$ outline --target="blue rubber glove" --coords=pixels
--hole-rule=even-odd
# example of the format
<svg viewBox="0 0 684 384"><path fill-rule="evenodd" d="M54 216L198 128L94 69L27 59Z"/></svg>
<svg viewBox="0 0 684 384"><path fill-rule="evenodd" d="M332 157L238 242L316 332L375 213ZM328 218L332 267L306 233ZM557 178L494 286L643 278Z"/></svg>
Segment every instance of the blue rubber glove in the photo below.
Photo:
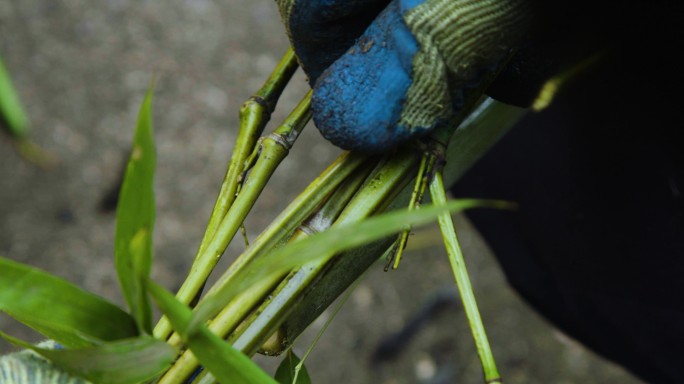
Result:
<svg viewBox="0 0 684 384"><path fill-rule="evenodd" d="M531 0L276 0L294 48L314 90L312 105L315 124L326 138L341 148L365 151L382 151L430 131L446 121L462 107L464 92L478 85L483 73L493 70L523 38L531 17Z"/></svg>

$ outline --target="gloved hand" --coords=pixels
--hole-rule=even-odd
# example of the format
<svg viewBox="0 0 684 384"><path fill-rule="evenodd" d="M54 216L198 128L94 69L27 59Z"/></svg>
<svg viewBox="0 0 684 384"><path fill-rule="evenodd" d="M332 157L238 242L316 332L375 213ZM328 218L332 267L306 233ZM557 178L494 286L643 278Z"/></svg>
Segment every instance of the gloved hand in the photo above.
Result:
<svg viewBox="0 0 684 384"><path fill-rule="evenodd" d="M447 120L462 107L464 92L476 86L484 73L495 69L523 39L532 18L532 0L276 0L297 56L314 90L312 105L314 122L323 135L334 144L343 148L366 151L380 151L430 131Z"/></svg>

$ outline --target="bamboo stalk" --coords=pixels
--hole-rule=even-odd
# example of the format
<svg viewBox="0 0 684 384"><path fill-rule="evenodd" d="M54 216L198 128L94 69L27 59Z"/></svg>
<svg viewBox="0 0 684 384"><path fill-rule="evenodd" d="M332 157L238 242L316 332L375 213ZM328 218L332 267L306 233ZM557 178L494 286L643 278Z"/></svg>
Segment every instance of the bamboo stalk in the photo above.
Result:
<svg viewBox="0 0 684 384"><path fill-rule="evenodd" d="M471 330L483 369L486 383L501 383L502 381L498 371L479 311L460 246L452 219L451 214L447 212L438 216L438 221L448 256L455 278L459 292ZM438 206L445 206L447 202L442 175L442 170L438 168L430 182L429 190L433 203Z"/></svg>
<svg viewBox="0 0 684 384"><path fill-rule="evenodd" d="M195 260L188 275L177 294L177 298L186 305L199 295L207 279L214 267L237 232L270 178L281 162L287 155L299 134L311 117L310 108L310 92L293 111L283 124L274 132L263 138L260 149L261 153L250 172L250 176L243 184L241 191L216 229L213 238ZM171 331L170 326L165 326L163 322L155 333L156 338L166 339Z"/></svg>
<svg viewBox="0 0 684 384"><path fill-rule="evenodd" d="M279 318L268 316L267 311L274 312L273 308L277 307L282 311L288 311L292 309L292 300L296 300L299 296L289 291L303 286L292 283L302 279L302 275L296 270L285 276L274 276L257 284L263 288L260 292L260 297L256 295L244 300L245 295L241 295L222 310L217 317L210 322L209 327L213 332L224 337L228 336L227 341L232 344L235 348L244 352L246 348L251 348L249 355L253 354L262 344L261 340L274 333L280 324ZM297 241L310 235L328 229L343 210L365 180L371 170L367 167L361 169L347 179L343 185L336 189L326 203L300 226L289 241ZM184 375L194 370L198 363L186 352L182 357L182 364L186 365ZM240 345L237 341L249 339L248 333L256 331L263 336L253 343L249 347ZM274 350L261 352L268 354L278 354L282 351L284 339L277 339L274 344ZM211 378L205 378L209 373L203 372L198 377L199 383ZM251 314L246 317L242 314L245 307L250 309ZM280 283L276 289L271 291L272 283ZM251 308L256 304L260 305L252 310Z"/></svg>
<svg viewBox="0 0 684 384"><path fill-rule="evenodd" d="M345 152L315 180L293 201L231 266L209 292L219 289L221 286L230 284L246 266L289 238L306 217L312 214L316 208L354 172L362 166L367 157L362 155L355 155ZM280 279L271 279L256 287L244 292L227 306L215 321L209 324L211 330L224 337L249 313L257 301L261 300L268 292L266 285L278 283ZM160 380L160 384L180 383L192 373L197 367L197 362L191 352L186 351ZM171 342L180 346L180 339L172 338Z"/></svg>
<svg viewBox="0 0 684 384"><path fill-rule="evenodd" d="M235 201L236 193L238 189L239 177L244 171L243 167L246 159L255 149L257 139L262 133L267 124L280 96L291 78L298 67L298 63L292 49L290 47L260 90L251 97L240 108L240 127L229 165L213 210L191 267L191 271L198 269L201 257L205 252L208 245L213 238L219 225L224 219L229 209ZM187 278L176 297L185 304L190 304L198 295L202 288L203 284L198 287L193 284L187 283ZM172 328L166 317L162 317L153 332L156 338L166 339L172 334Z"/></svg>
<svg viewBox="0 0 684 384"><path fill-rule="evenodd" d="M280 325L316 279L318 279L335 254L331 253L325 255L319 260L305 264L288 278L271 301L257 311L258 315L251 322L239 335L231 335L228 340L237 349L248 355L253 355L257 350L271 335ZM346 225L360 221L375 213L383 210L410 181L413 177L413 172L419 160L419 153L411 150L404 150L383 159L361 188L340 214L334 225ZM210 383L215 382L209 373L202 373L197 382L202 383Z"/></svg>
<svg viewBox="0 0 684 384"><path fill-rule="evenodd" d="M198 306L193 321L200 323L215 317L210 328L229 340L234 347L250 355L286 320L311 289L314 282L324 279L336 255L331 253L290 273L276 290L274 299L266 301L250 316L255 304L263 298L281 278L267 279L256 287L251 287L232 300L218 306L217 299L211 303L217 307ZM232 265L209 292L209 296L239 281L240 272L248 265L291 237L297 227L357 168L367 166L366 156L346 153L342 157L300 195L255 241ZM300 131L296 127L304 120L308 121L310 114L307 106L305 113L293 113L275 136L271 135L263 138L259 151L246 152L239 176L243 175L246 169L252 165L248 159L255 158L249 177L222 221L216 228L213 239L206 245L196 261L205 257L218 258L238 229L262 188L270 176L285 155L287 150ZM410 145L385 156L368 180L342 212L334 225L354 223L387 208L402 190L413 178L413 172L422 155ZM163 384L180 383L195 370L198 364L190 352L185 352L159 382ZM445 144L476 103L477 92L473 92L461 114L434 132L429 139ZM370 246L364 249L372 254L360 254L364 260L379 256L387 249L380 244L380 248ZM489 140L493 135L482 141L475 154L478 158L494 141ZM295 321L300 332L305 322L313 320L315 310L305 313L303 321ZM202 374L199 382L212 382L211 374ZM201 284L194 282L193 290L198 293L205 279L201 279ZM353 281L353 277L334 288L338 289ZM207 275L216 262L208 261ZM426 183L421 181L419 189L424 191ZM472 157L474 153L467 153L465 163ZM180 339L173 339L171 343L181 345ZM187 294L184 299L191 300L194 295ZM327 307L326 303L318 303L317 307ZM240 186L236 183L236 192ZM275 157L270 156L272 150ZM341 164L347 163L347 168Z"/></svg>

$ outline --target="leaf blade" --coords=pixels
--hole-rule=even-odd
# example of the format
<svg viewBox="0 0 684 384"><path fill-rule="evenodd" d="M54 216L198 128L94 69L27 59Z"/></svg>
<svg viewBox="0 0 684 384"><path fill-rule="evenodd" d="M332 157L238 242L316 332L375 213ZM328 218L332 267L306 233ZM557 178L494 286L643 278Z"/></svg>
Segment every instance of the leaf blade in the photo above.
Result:
<svg viewBox="0 0 684 384"><path fill-rule="evenodd" d="M96 344L102 341L114 340L138 335L134 320L123 310L96 295L92 294L65 280L35 268L0 257L0 309L19 321L64 345L70 347L82 347Z"/></svg>
<svg viewBox="0 0 684 384"><path fill-rule="evenodd" d="M152 333L152 311L146 291L147 280L150 273L153 254L152 237L155 218L154 177L156 160L151 111L154 85L151 85L140 108L134 139L133 147L122 186L118 203L115 234L115 265L120 285L131 312L142 332Z"/></svg>
<svg viewBox="0 0 684 384"><path fill-rule="evenodd" d="M75 376L84 378L94 383L111 384L132 384L142 382L154 378L160 374L174 361L177 352L165 342L146 336L115 341L96 346L76 349L49 349L36 346L0 332L0 335L8 341L23 348L30 349L50 360L54 365Z"/></svg>
<svg viewBox="0 0 684 384"><path fill-rule="evenodd" d="M12 83L11 78L0 57L0 120L4 120L10 133L16 137L24 137L28 135L28 127L29 123L28 118L22 106L16 91Z"/></svg>
<svg viewBox="0 0 684 384"><path fill-rule="evenodd" d="M221 287L217 290L209 292L196 308L191 319L189 332L193 332L195 328L214 316L237 295L254 283L273 274L285 273L310 261L332 256L333 254L375 241L404 230L406 226L417 226L426 224L436 219L440 213L447 211L456 212L475 207L487 207L510 208L510 203L489 200L461 199L453 201L442 207L430 206L423 206L420 210L406 211L396 211L372 217L362 222L341 226L334 226L330 229L289 244L276 250L248 266L245 272L240 280L234 280L232 284Z"/></svg>
<svg viewBox="0 0 684 384"><path fill-rule="evenodd" d="M308 371L303 363L300 370L297 374L297 367L302 360L289 349L286 356L278 367L274 376L276 380L280 384L311 384L311 380Z"/></svg>

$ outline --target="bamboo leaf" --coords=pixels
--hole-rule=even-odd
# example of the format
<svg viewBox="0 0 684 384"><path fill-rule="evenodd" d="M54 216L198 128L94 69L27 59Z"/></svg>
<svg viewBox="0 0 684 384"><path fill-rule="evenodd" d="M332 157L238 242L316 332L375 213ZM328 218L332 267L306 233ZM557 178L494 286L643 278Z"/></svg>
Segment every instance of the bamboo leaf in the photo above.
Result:
<svg viewBox="0 0 684 384"><path fill-rule="evenodd" d="M204 325L195 328L193 332L188 332L188 326L191 316L190 308L178 301L172 294L149 280L149 292L153 297L161 310L167 316L175 331L179 333L202 365L221 383L242 384L259 384L264 383L275 384L276 382L262 370L248 357L235 349L229 344L213 333Z"/></svg>
<svg viewBox="0 0 684 384"><path fill-rule="evenodd" d="M48 349L33 345L0 332L0 336L12 343L24 348L30 349L50 360L54 365L75 376L84 378L94 383L109 384L130 384L142 382L156 377L169 367L175 359L177 351L163 341L147 336L121 340L96 346L76 349Z"/></svg>
<svg viewBox="0 0 684 384"><path fill-rule="evenodd" d="M115 265L122 290L131 312L142 332L152 333L152 313L146 290L146 283L150 273L153 254L152 236L155 217L154 184L154 176L156 160L151 111L153 92L153 85L151 85L142 104L138 118L133 147L122 186L118 204L115 235Z"/></svg>
<svg viewBox="0 0 684 384"><path fill-rule="evenodd" d="M118 307L93 294L87 292L67 281L43 271L0 257L0 309L16 319L46 336L68 347L80 347L93 345L103 341L120 339L138 335L134 319Z"/></svg>
<svg viewBox="0 0 684 384"><path fill-rule="evenodd" d="M297 367L300 363L300 359L290 349L276 371L275 378L279 384L311 384L311 380L306 368L303 364L297 374Z"/></svg>
<svg viewBox="0 0 684 384"><path fill-rule="evenodd" d="M0 57L0 120L4 120L10 133L16 137L24 137L28 135L28 119L23 109L16 91L9 75Z"/></svg>
<svg viewBox="0 0 684 384"><path fill-rule="evenodd" d="M506 208L510 206L506 202L466 199L453 201L442 207L424 206L420 210L408 211L401 210L376 216L359 223L334 227L328 230L289 244L276 250L248 266L244 274L232 284L226 285L215 291L210 291L196 308L189 326L189 332L193 332L195 328L214 316L238 294L256 282L274 274L285 273L308 262L324 258L336 253L357 247L402 231L407 226L417 226L426 224L436 219L439 214L446 211L455 212L475 207L493 207Z"/></svg>

